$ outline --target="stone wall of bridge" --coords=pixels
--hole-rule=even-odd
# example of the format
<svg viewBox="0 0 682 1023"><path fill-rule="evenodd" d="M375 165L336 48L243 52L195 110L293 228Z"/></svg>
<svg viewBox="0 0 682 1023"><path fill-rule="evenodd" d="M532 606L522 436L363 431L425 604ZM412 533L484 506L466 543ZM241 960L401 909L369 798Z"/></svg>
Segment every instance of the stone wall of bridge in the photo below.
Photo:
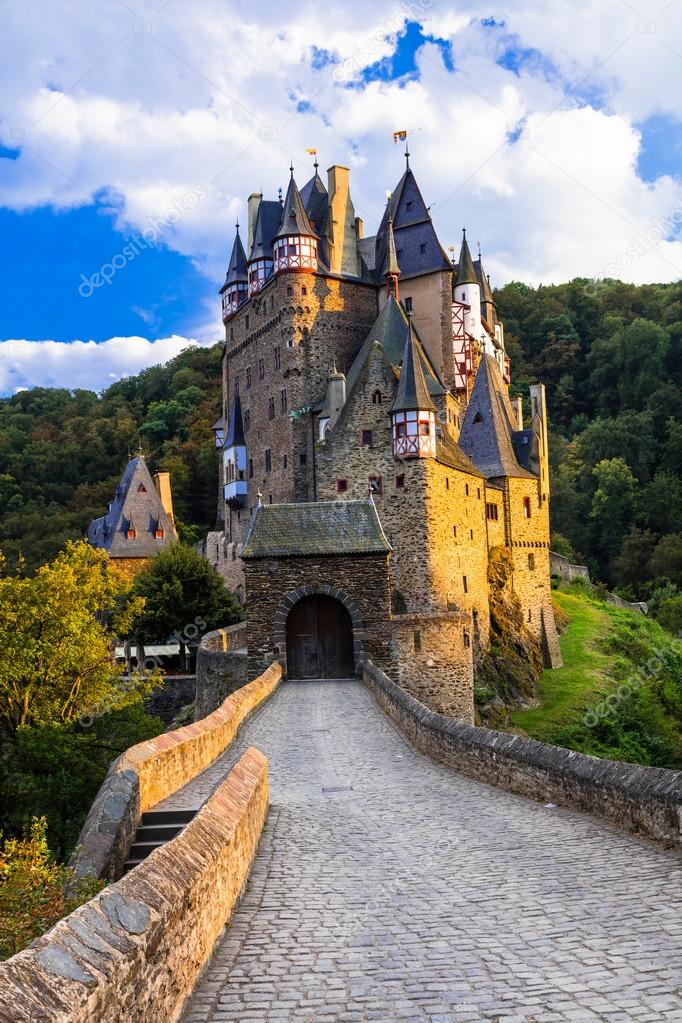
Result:
<svg viewBox="0 0 682 1023"><path fill-rule="evenodd" d="M462 774L536 800L560 804L600 817L620 828L660 842L669 847L682 847L682 772L647 767L602 759L547 744L530 738L471 725L433 712L398 686L370 661L363 663L363 680L387 715L393 720L417 749Z"/></svg>
<svg viewBox="0 0 682 1023"><path fill-rule="evenodd" d="M177 1019L244 887L265 820L268 803L267 759L257 750L251 747L180 835L154 851L142 864L65 918L25 950L0 965L0 1023L144 1023Z"/></svg>
<svg viewBox="0 0 682 1023"><path fill-rule="evenodd" d="M232 626L206 634L202 639L197 654L197 667L194 720L199 721L219 707L226 697L245 684L248 677L248 670L246 646L246 626L243 621Z"/></svg>

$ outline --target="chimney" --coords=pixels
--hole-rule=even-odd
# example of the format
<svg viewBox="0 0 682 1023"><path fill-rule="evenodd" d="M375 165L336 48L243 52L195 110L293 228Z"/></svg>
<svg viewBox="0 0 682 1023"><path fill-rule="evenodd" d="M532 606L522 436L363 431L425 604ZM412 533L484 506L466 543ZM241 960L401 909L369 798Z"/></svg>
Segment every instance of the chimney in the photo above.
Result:
<svg viewBox="0 0 682 1023"><path fill-rule="evenodd" d="M157 472L154 476L154 483L160 502L170 521L174 526L174 520L170 476L170 472Z"/></svg>
<svg viewBox="0 0 682 1023"><path fill-rule="evenodd" d="M539 438L540 486L541 500L546 500L549 493L548 433L548 427L545 388L544 384L532 384L530 388L531 410L531 426L537 433Z"/></svg>
<svg viewBox="0 0 682 1023"><path fill-rule="evenodd" d="M334 165L328 169L328 187L331 229L330 246L330 269L332 273L344 273L357 276L359 271L355 227L355 213L349 190L349 169L339 165Z"/></svg>
<svg viewBox="0 0 682 1023"><path fill-rule="evenodd" d="M517 430L523 430L523 403L522 398L520 395L516 397L516 408Z"/></svg>
<svg viewBox="0 0 682 1023"><path fill-rule="evenodd" d="M356 236L358 240L364 239L364 222L362 218L356 216L355 220L356 228Z"/></svg>
<svg viewBox="0 0 682 1023"><path fill-rule="evenodd" d="M253 192L249 197L247 201L248 217L248 229L246 255L248 260L252 249L256 218L262 197L260 193Z"/></svg>

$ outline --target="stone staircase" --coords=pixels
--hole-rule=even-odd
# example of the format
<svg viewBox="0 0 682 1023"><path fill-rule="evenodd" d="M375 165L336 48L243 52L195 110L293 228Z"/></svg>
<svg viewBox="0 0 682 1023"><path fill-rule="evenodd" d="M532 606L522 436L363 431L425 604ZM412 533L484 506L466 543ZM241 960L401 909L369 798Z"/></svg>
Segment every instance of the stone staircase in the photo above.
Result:
<svg viewBox="0 0 682 1023"><path fill-rule="evenodd" d="M196 814L197 810L152 810L144 813L138 828L127 859L123 867L123 875L142 862L155 849L177 836Z"/></svg>

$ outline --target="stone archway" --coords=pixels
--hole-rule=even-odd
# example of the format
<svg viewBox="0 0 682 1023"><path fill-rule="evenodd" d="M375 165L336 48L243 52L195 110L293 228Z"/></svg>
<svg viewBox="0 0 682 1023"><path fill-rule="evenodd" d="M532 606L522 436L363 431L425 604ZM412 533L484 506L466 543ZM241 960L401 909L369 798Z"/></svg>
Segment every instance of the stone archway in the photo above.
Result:
<svg viewBox="0 0 682 1023"><path fill-rule="evenodd" d="M291 592L283 599L276 614L273 632L273 642L276 653L285 660L287 677L298 677L291 672L306 672L301 677L347 677L355 672L355 667L363 656L364 624L357 604L344 590L328 585L315 586L305 585ZM314 658L317 658L319 674L313 674ZM307 655L304 648L307 642L309 651ZM288 662L293 655L293 664Z"/></svg>

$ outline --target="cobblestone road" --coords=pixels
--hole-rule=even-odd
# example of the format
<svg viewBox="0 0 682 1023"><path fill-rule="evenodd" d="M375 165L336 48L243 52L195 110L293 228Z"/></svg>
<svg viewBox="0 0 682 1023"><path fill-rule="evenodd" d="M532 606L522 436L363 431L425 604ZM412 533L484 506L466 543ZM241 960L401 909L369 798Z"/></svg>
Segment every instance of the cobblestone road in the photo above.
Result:
<svg viewBox="0 0 682 1023"><path fill-rule="evenodd" d="M246 894L185 1011L183 1023L282 1021L342 1023L377 1021L524 1023L682 1021L682 882L680 857L620 833L588 817L534 803L462 777L412 751L359 682L285 684L245 727L236 750L177 798L187 806L206 794L245 745L257 745L270 758L272 807Z"/></svg>

